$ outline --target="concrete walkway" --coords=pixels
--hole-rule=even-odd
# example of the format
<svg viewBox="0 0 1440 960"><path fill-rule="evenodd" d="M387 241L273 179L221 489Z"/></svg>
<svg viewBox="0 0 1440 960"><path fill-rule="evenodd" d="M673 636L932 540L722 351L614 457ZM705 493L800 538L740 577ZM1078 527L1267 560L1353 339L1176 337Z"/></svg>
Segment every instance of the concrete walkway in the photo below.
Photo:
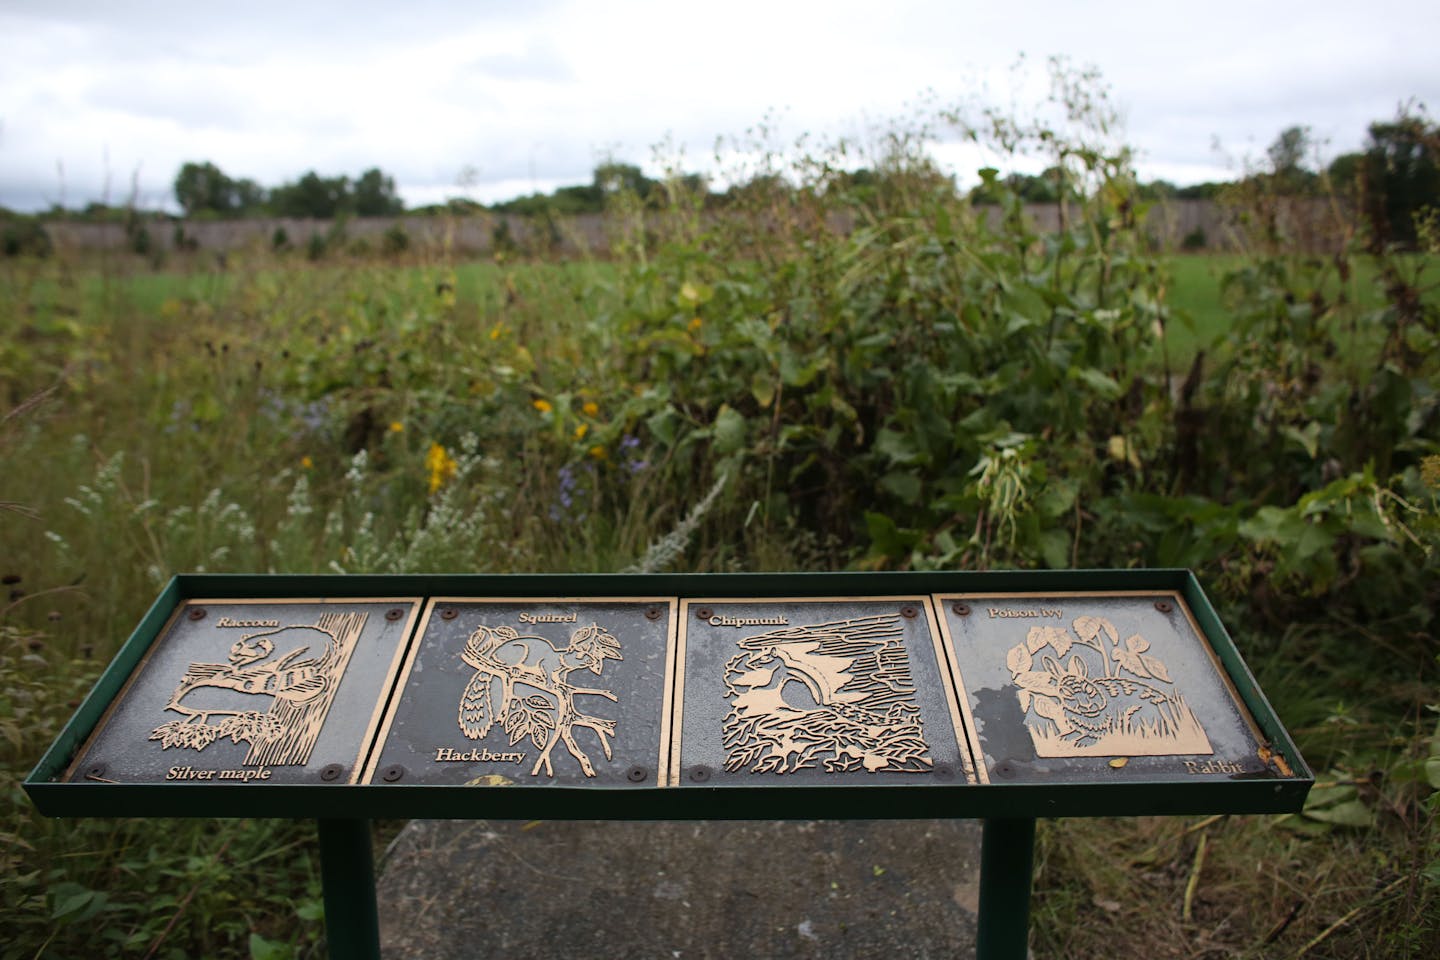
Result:
<svg viewBox="0 0 1440 960"><path fill-rule="evenodd" d="M973 956L980 856L980 824L970 821L673 822L651 823L469 821L414 821L401 833L384 859L378 893L383 952L387 960L434 958L662 958L950 958Z"/></svg>

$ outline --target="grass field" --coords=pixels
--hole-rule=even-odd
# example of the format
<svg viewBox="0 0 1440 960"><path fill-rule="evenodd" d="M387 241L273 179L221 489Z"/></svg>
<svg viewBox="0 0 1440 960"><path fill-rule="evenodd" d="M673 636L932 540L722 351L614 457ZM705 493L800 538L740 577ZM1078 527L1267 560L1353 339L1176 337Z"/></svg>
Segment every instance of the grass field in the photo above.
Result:
<svg viewBox="0 0 1440 960"><path fill-rule="evenodd" d="M0 264L0 544L9 605L0 607L0 742L6 818L0 841L1 956L310 956L320 943L317 873L304 824L41 820L16 786L167 577L176 571L579 571L1191 566L1197 570L1271 699L1323 780L1303 817L1068 821L1042 825L1035 915L1037 956L1104 956L1123 927L1130 948L1156 956L1415 956L1437 946L1436 721L1438 474L1435 292L1380 289L1379 270L1414 279L1426 260L1351 261L1349 280L1331 263L1270 256L1146 258L1142 237L1081 230L1072 250L982 228L922 190L850 238L823 230L824 213L771 205L718 236L678 213L635 253L606 263L474 263L423 250L406 263L230 257L226 270L148 271L140 260L81 265L52 260ZM1177 383L1198 348L1211 357L1191 383Z"/></svg>

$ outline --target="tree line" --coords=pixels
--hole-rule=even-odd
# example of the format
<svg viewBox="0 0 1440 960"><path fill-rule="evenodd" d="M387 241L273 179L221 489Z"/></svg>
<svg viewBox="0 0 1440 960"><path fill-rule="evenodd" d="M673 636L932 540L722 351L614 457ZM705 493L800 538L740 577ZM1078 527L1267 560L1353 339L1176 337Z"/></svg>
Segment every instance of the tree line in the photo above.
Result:
<svg viewBox="0 0 1440 960"><path fill-rule="evenodd" d="M368 169L353 180L345 176L324 177L312 170L293 181L267 190L251 179L232 179L212 162L187 162L180 168L173 185L175 199L188 218L273 216L324 219L347 215L366 217L398 215L406 210L396 190L394 179L377 168Z"/></svg>
<svg viewBox="0 0 1440 960"><path fill-rule="evenodd" d="M394 178L376 167L355 176L324 176L312 169L293 181L267 188L248 178L232 178L211 161L183 163L173 182L174 199L188 219L280 217L318 219L488 212L548 218L602 212L617 195L629 196L646 205L680 192L707 208L720 209L759 196L773 197L795 188L782 176L767 172L718 192L702 174L687 174L661 181L648 176L636 165L607 160L594 168L590 182L522 196L486 206L462 197L408 211L397 192ZM1407 105L1391 120L1371 122L1363 150L1342 154L1322 168L1310 128L1295 125L1282 131L1266 151L1266 165L1234 181L1180 186L1162 179L1136 184L1137 200L1218 199L1238 188L1260 188L1274 195L1302 197L1334 193L1355 203L1370 227L1373 244L1416 245L1418 219L1427 208L1440 208L1440 129L1421 108ZM982 182L967 193L974 205L995 204L1005 196L1040 204L1083 199L1083 188L1063 166L1053 166L1036 175L983 170ZM22 218L0 209L6 251L26 249L21 227L38 236L36 220L70 216L88 220L134 220L139 210L94 203L74 213L57 208L38 218ZM828 188L844 191L861 205L886 191L893 174L881 168L834 172ZM956 189L953 178L942 177L941 189Z"/></svg>

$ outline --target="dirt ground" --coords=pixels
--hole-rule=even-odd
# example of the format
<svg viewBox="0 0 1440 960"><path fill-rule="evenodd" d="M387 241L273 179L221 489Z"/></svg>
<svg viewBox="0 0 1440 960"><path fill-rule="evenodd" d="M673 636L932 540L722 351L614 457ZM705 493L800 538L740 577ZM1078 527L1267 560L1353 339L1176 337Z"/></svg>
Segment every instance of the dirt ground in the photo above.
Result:
<svg viewBox="0 0 1440 960"><path fill-rule="evenodd" d="M642 822L414 821L401 832L383 859L379 895L382 948L386 958L510 958L651 957L678 960L715 957L832 958L890 956L950 958L974 954L981 827L974 821Z"/></svg>

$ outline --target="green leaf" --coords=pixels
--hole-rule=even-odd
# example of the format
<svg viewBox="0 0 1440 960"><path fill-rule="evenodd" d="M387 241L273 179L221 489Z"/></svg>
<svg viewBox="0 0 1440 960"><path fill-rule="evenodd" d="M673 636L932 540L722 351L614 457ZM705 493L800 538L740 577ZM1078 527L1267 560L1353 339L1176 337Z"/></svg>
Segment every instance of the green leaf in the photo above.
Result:
<svg viewBox="0 0 1440 960"><path fill-rule="evenodd" d="M1071 538L1068 532L1062 529L1049 529L1042 534L1041 543L1041 552L1047 566L1053 569L1069 568L1071 557Z"/></svg>
<svg viewBox="0 0 1440 960"><path fill-rule="evenodd" d="M899 465L913 464L919 459L919 455L906 434L886 428L879 431L874 444L876 451L886 457L893 463Z"/></svg>
<svg viewBox="0 0 1440 960"><path fill-rule="evenodd" d="M81 910L91 903L97 893L72 882L61 882L51 889L51 895L55 905L51 914L51 919L58 919Z"/></svg>
<svg viewBox="0 0 1440 960"><path fill-rule="evenodd" d="M1358 828L1368 828L1375 824L1374 812L1360 800L1356 799L1317 809L1306 809L1304 815L1314 820L1339 826Z"/></svg>
<svg viewBox="0 0 1440 960"><path fill-rule="evenodd" d="M1292 426L1285 426L1280 429L1281 434L1301 446L1312 460L1317 457L1321 425L1316 421L1311 421L1302 430Z"/></svg>
<svg viewBox="0 0 1440 960"><path fill-rule="evenodd" d="M712 428L716 451L723 456L741 450L745 444L745 417L727 404L722 404Z"/></svg>
<svg viewBox="0 0 1440 960"><path fill-rule="evenodd" d="M1069 372L1071 379L1080 381L1104 399L1116 399L1122 394L1122 388L1115 380L1097 369L1089 367L1071 368Z"/></svg>
<svg viewBox="0 0 1440 960"><path fill-rule="evenodd" d="M256 933L251 932L249 940L249 945L251 960L293 960L295 953L292 945L278 941L269 940Z"/></svg>
<svg viewBox="0 0 1440 960"><path fill-rule="evenodd" d="M762 409L769 407L774 399L776 391L776 387L772 375L768 370L756 370L752 376L750 386L751 394Z"/></svg>
<svg viewBox="0 0 1440 960"><path fill-rule="evenodd" d="M905 471L892 471L881 478L880 483L882 487L895 495L908 504L914 504L919 501L922 489L922 483L919 477L914 473Z"/></svg>
<svg viewBox="0 0 1440 960"><path fill-rule="evenodd" d="M1056 479L1047 484L1036 498L1036 506L1043 517L1054 518L1066 513L1073 507L1078 491L1078 483L1068 479Z"/></svg>

